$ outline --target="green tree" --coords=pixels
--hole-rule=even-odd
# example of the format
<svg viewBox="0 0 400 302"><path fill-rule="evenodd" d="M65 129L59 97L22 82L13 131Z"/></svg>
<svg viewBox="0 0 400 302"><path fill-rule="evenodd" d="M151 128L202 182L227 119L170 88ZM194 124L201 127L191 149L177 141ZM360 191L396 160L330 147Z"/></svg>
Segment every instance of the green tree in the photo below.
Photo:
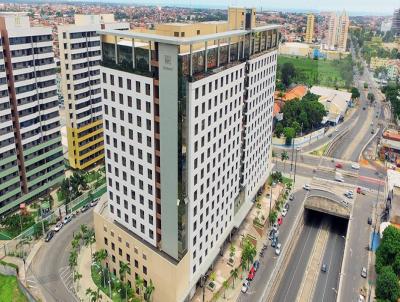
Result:
<svg viewBox="0 0 400 302"><path fill-rule="evenodd" d="M225 280L223 281L224 295L224 299L226 299L226 290L229 288L229 284L227 280Z"/></svg>
<svg viewBox="0 0 400 302"><path fill-rule="evenodd" d="M284 128L281 122L278 122L275 127L275 134L279 139L283 133L283 130Z"/></svg>
<svg viewBox="0 0 400 302"><path fill-rule="evenodd" d="M149 283L146 287L144 297L146 302L150 302L152 299L152 295L155 289L155 287L151 279L150 279Z"/></svg>
<svg viewBox="0 0 400 302"><path fill-rule="evenodd" d="M143 289L144 285L144 283L143 279L139 276L137 276L135 280L135 286L139 294L140 297L142 294Z"/></svg>
<svg viewBox="0 0 400 302"><path fill-rule="evenodd" d="M290 127L285 127L283 131L285 137L285 141L286 145L291 145L294 138L296 134L296 132L294 128Z"/></svg>
<svg viewBox="0 0 400 302"><path fill-rule="evenodd" d="M238 270L239 269L235 268L230 271L230 275L232 278L233 283L232 284L232 288L236 287L235 286L235 281L238 277Z"/></svg>
<svg viewBox="0 0 400 302"><path fill-rule="evenodd" d="M127 291L128 285L126 278L126 273L128 273L130 272L130 268L128 264L122 261L121 260L120 265L119 274L122 282L125 283L125 299L127 302L128 295Z"/></svg>
<svg viewBox="0 0 400 302"><path fill-rule="evenodd" d="M355 99L360 97L360 93L358 89L356 87L352 87L351 90L351 98L354 99Z"/></svg>
<svg viewBox="0 0 400 302"><path fill-rule="evenodd" d="M90 248L91 255L93 255L92 250L92 244L95 243L95 233L93 229L88 229L84 237L83 238L84 244L85 246L89 246Z"/></svg>
<svg viewBox="0 0 400 302"><path fill-rule="evenodd" d="M275 162L276 164L277 153L273 150L272 149L271 155L274 160L275 158Z"/></svg>
<svg viewBox="0 0 400 302"><path fill-rule="evenodd" d="M100 294L100 290L98 287L97 291L95 291L90 288L89 287L86 291L86 295L89 296L90 301L93 302L97 302L97 301L102 299L102 295Z"/></svg>
<svg viewBox="0 0 400 302"><path fill-rule="evenodd" d="M398 277L390 266L384 266L381 270L377 277L376 284L376 297L385 301L391 301L396 302L400 297L400 287Z"/></svg>
<svg viewBox="0 0 400 302"><path fill-rule="evenodd" d="M375 101L375 97L373 93L371 92L369 92L367 96L367 97L371 104L372 103Z"/></svg>
<svg viewBox="0 0 400 302"><path fill-rule="evenodd" d="M69 266L73 271L74 269L77 265L77 259L78 255L76 250L75 249L71 251L69 257L68 261L69 265Z"/></svg>
<svg viewBox="0 0 400 302"><path fill-rule="evenodd" d="M295 68L293 64L289 62L287 62L283 64L281 68L281 75L282 83L286 86L284 87L289 87L293 80L296 74Z"/></svg>

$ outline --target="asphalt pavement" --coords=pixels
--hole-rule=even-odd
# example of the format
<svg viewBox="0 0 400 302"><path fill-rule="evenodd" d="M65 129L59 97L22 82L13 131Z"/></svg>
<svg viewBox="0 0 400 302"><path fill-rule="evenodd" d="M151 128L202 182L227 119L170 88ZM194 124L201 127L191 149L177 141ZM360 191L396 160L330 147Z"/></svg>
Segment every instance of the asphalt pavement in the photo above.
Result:
<svg viewBox="0 0 400 302"><path fill-rule="evenodd" d="M310 217L306 217L306 221L297 243L293 250L293 253L290 258L289 262L281 280L280 281L278 288L272 301L281 302L292 302L296 301L298 293L313 247L316 238L321 225L322 217L323 216L313 215Z"/></svg>
<svg viewBox="0 0 400 302"><path fill-rule="evenodd" d="M337 223L331 223L329 236L322 262L322 264L327 264L327 272L320 271L314 293L313 302L335 302L336 300L341 267L345 245L346 223L341 224Z"/></svg>
<svg viewBox="0 0 400 302"><path fill-rule="evenodd" d="M272 242L268 241L268 247L263 257L259 259L260 263L260 267L251 283L247 293L241 293L237 301L243 302L247 301L250 302L257 301L262 295L267 282L271 276L278 256L275 255L275 250L271 247L271 243ZM303 207L303 203L306 195L306 191L301 189L294 193L294 200L289 202L290 207L286 217L283 218L283 223L279 229L279 243L280 241L283 247L288 241L288 236L292 227L292 223L295 219L299 213L300 209Z"/></svg>
<svg viewBox="0 0 400 302"><path fill-rule="evenodd" d="M28 272L28 278L36 283L35 286L39 287L44 297L46 302L69 302L78 301L74 295L72 289L72 274L69 268L68 263L69 254L72 248L71 243L74 233L80 232L80 225L85 224L89 226L93 226L93 211L92 208L85 212L80 214L56 233L50 242L44 243L36 255Z"/></svg>

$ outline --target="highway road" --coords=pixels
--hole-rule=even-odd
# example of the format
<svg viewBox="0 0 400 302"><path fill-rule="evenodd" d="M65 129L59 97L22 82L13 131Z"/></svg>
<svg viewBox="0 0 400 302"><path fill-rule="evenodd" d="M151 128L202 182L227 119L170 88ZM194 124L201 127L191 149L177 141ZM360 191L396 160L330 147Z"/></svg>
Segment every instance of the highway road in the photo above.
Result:
<svg viewBox="0 0 400 302"><path fill-rule="evenodd" d="M296 301L297 296L313 247L316 238L322 222L322 215L311 215L306 217L305 224L299 238L300 238L294 248L287 267L279 284L278 288L272 301L277 302L292 302Z"/></svg>
<svg viewBox="0 0 400 302"><path fill-rule="evenodd" d="M247 293L241 293L237 301L242 302L249 302L258 301L259 298L262 297L265 286L267 281L270 277L273 271L277 258L275 254L273 249L270 244L272 242L268 241L268 248L263 256L260 260L260 267L256 274L255 278L253 280ZM284 247L288 241L288 237L290 230L292 226L292 222L295 221L296 217L299 213L300 209L303 207L303 203L306 195L306 191L302 190L294 192L294 200L289 202L290 208L285 218L284 216L283 223L279 229L279 240Z"/></svg>
<svg viewBox="0 0 400 302"><path fill-rule="evenodd" d="M87 212L79 214L76 218L62 228L53 238L50 242L44 244L37 253L28 272L28 278L35 281L35 285L40 288L46 302L69 302L78 301L72 292L72 275L68 266L68 262L69 254L72 248L71 243L74 233L79 232L81 223L89 226L93 226L93 211L91 207Z"/></svg>
<svg viewBox="0 0 400 302"><path fill-rule="evenodd" d="M345 239L347 223L348 222L340 223L338 218L334 218L330 226L330 231L328 240L322 260L322 263L327 265L328 269L326 273L320 271L314 293L313 302L335 302L336 300L340 274L345 244Z"/></svg>

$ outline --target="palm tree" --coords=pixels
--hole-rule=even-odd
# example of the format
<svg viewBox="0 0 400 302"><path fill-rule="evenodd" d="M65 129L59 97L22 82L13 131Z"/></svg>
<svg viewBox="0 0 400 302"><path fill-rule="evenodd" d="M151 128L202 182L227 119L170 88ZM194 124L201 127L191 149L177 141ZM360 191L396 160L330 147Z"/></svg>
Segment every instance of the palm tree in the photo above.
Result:
<svg viewBox="0 0 400 302"><path fill-rule="evenodd" d="M236 268L232 269L230 272L230 276L232 277L233 283L232 288L236 287L235 286L235 280L238 276L238 269Z"/></svg>
<svg viewBox="0 0 400 302"><path fill-rule="evenodd" d="M127 291L128 283L126 281L126 273L131 271L128 264L122 261L121 260L119 272L121 280L123 282L125 282L125 298L127 302ZM123 278L121 278L122 277L123 275Z"/></svg>
<svg viewBox="0 0 400 302"><path fill-rule="evenodd" d="M79 281L82 277L82 273L81 275L78 271L75 271L74 275L74 279L73 281L77 283L77 292L79 289Z"/></svg>
<svg viewBox="0 0 400 302"><path fill-rule="evenodd" d="M243 260L242 258L241 265L241 280L243 277L243 273L246 269L247 265L246 264L247 261L243 261Z"/></svg>
<svg viewBox="0 0 400 302"><path fill-rule="evenodd" d="M136 276L138 277L135 280L135 284L136 290L137 288L139 292L139 296L141 296L141 294L143 287L144 283L142 278L140 276Z"/></svg>
<svg viewBox="0 0 400 302"><path fill-rule="evenodd" d="M94 253L93 257L95 262L102 268L102 263L108 256L107 251L104 249L100 249L100 250ZM100 269L100 271L102 275L103 283L104 287L106 286L105 281L106 281L104 275L104 270L102 269Z"/></svg>
<svg viewBox="0 0 400 302"><path fill-rule="evenodd" d="M82 237L85 237L86 233L87 233L88 229L87 225L83 224L80 225L80 230L82 234Z"/></svg>
<svg viewBox="0 0 400 302"><path fill-rule="evenodd" d="M228 280L226 280L223 282L224 294L224 299L226 299L226 289L228 289L229 285Z"/></svg>
<svg viewBox="0 0 400 302"><path fill-rule="evenodd" d="M69 258L69 266L72 270L77 264L77 257L78 255L76 250L72 250L70 253Z"/></svg>
<svg viewBox="0 0 400 302"><path fill-rule="evenodd" d="M288 153L285 151L284 150L281 154L281 159L284 164L284 172L285 170L285 162L288 158L289 159Z"/></svg>
<svg viewBox="0 0 400 302"><path fill-rule="evenodd" d="M100 290L101 289L97 288L97 291L95 291L90 288L86 289L86 295L90 297L89 298L91 302L95 302L102 298L102 295L100 294Z"/></svg>
<svg viewBox="0 0 400 302"><path fill-rule="evenodd" d="M153 299L151 299L153 291L154 293L155 288L151 279L150 280L150 281L145 290L145 301L147 302L149 302Z"/></svg>
<svg viewBox="0 0 400 302"><path fill-rule="evenodd" d="M95 233L93 229L88 229L86 232L85 236L83 238L85 247L86 246L90 245L91 256L92 254L92 244L95 243Z"/></svg>

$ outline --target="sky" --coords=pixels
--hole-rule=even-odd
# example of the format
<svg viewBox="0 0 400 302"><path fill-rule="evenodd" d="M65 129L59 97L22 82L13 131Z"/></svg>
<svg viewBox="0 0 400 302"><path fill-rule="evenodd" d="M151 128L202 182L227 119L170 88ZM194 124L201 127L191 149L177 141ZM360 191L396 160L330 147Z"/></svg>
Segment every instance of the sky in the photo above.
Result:
<svg viewBox="0 0 400 302"><path fill-rule="evenodd" d="M269 10L274 9L274 10L297 11L301 12L310 11L334 11L346 9L352 15L362 14L377 15L392 15L395 8L400 8L400 0L217 0L219 1L211 0L148 0L144 1L139 0L135 1L129 0L130 3L134 2L151 5L151 4L176 6L195 7L207 7L224 8L230 6L244 6L248 7L252 6L258 9ZM128 0L121 0L118 2L128 2Z"/></svg>

